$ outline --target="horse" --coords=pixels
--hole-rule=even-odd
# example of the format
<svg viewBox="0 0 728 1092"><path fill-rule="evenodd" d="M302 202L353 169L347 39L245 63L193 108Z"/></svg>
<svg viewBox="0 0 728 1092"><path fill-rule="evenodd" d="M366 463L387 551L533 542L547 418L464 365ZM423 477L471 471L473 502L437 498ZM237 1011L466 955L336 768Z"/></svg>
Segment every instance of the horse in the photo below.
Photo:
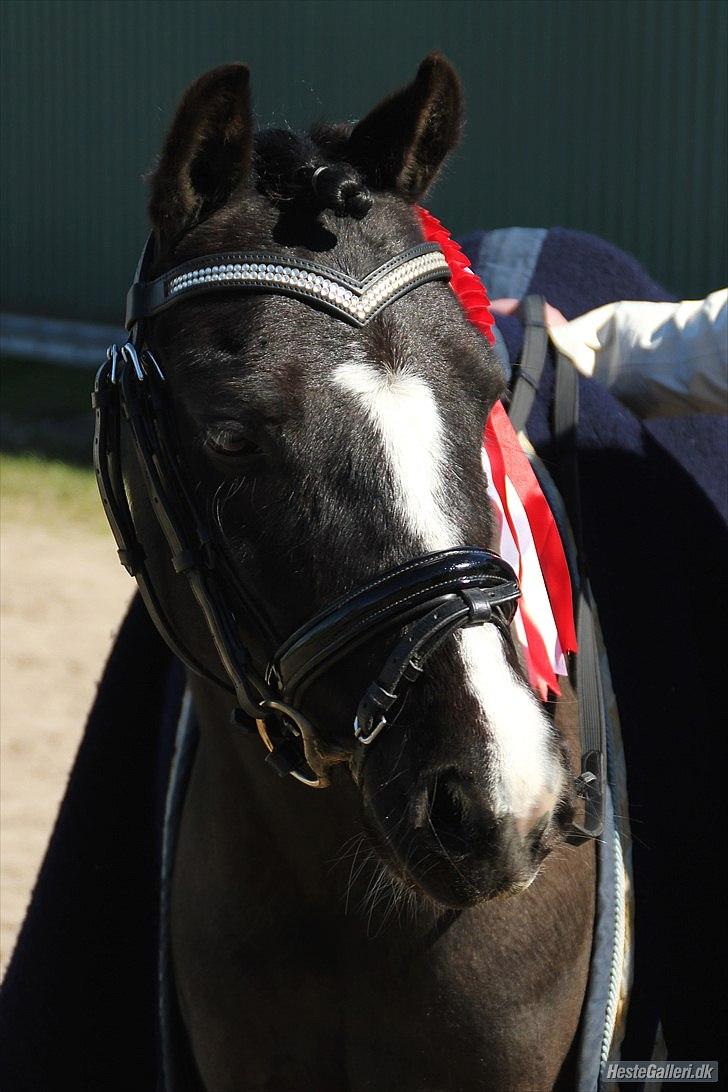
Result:
<svg viewBox="0 0 728 1092"><path fill-rule="evenodd" d="M437 641L395 721L379 718L367 737L354 733L361 696L382 658L381 642L371 637L307 684L287 736L304 753L298 766L240 694L221 684L227 666L193 591L180 575L187 564L180 551L172 567L149 472L133 443L133 406L120 432L127 493L160 613L173 634L183 634L189 689L200 731L179 820L171 888L170 939L176 997L201 1087L211 1091L526 1090L573 1087L575 1046L589 969L595 914L594 843L569 846L580 730L573 690L565 678L560 699L542 703L529 685L510 620L453 628ZM392 569L401 572L436 551L495 550L496 530L480 458L484 424L505 386L500 363L436 271L405 293L400 282L369 321L341 321L342 293L326 308L296 291L194 293L146 320L147 366L159 369L189 498L213 530L209 550L225 553L225 585L244 590L235 626L253 664L265 663L278 642ZM378 104L356 125L316 125L306 134L254 128L248 68L229 64L200 77L183 95L151 180L152 280L186 263L199 272L217 251L277 254L281 268L325 265L334 279L359 282L423 244L416 208L460 137L463 98L456 72L442 55L430 54L412 82ZM280 771L299 775L277 778L261 759L261 735Z"/></svg>

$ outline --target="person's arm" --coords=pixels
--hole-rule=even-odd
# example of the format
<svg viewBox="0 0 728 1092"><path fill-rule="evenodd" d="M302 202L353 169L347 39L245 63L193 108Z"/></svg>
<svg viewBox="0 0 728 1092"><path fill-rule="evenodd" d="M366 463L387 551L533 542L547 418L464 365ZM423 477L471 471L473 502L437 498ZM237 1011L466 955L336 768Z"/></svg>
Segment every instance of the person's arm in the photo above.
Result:
<svg viewBox="0 0 728 1092"><path fill-rule="evenodd" d="M598 380L640 417L664 416L694 412L728 413L728 290L720 290L702 300L677 303L621 302L604 306L562 325L549 323L549 333L553 343L582 373Z"/></svg>

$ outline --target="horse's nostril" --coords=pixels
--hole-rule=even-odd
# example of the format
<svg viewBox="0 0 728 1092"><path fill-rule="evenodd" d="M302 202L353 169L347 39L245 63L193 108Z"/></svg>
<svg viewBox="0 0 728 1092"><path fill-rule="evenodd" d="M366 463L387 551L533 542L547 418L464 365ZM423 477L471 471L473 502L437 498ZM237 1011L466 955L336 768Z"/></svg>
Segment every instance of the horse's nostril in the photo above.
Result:
<svg viewBox="0 0 728 1092"><path fill-rule="evenodd" d="M472 848L472 843L479 826L478 817L479 809L472 789L466 785L455 771L445 771L434 776L416 800L414 820L417 828L428 830L447 852L463 853Z"/></svg>
<svg viewBox="0 0 728 1092"><path fill-rule="evenodd" d="M458 788L447 782L440 784L436 782L434 788L430 812L431 821L434 828L442 837L461 835L465 817L466 808Z"/></svg>

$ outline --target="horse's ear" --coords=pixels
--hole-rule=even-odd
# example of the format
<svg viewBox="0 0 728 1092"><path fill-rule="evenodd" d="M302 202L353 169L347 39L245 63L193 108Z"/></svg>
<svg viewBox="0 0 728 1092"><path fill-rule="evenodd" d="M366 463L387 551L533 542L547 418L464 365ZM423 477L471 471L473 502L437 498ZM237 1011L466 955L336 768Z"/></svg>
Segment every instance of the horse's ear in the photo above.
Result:
<svg viewBox="0 0 728 1092"><path fill-rule="evenodd" d="M412 83L385 99L354 127L344 152L348 160L361 170L371 188L394 190L411 202L418 200L427 190L447 155L457 145L462 125L462 98L459 77L447 59L437 52L428 55L422 62Z"/></svg>
<svg viewBox="0 0 728 1092"><path fill-rule="evenodd" d="M243 181L250 171L253 132L248 67L241 64L229 64L212 70L201 77L187 89L177 110L157 167L152 176L149 210L153 226L162 245L169 244L202 216L223 204L232 191Z"/></svg>

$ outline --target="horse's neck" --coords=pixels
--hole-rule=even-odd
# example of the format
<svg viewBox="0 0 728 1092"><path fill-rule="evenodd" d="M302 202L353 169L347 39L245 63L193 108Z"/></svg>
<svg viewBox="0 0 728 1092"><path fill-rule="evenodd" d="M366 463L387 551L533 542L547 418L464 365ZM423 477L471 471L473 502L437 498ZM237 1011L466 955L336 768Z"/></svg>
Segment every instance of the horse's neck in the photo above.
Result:
<svg viewBox="0 0 728 1092"><path fill-rule="evenodd" d="M210 1087L228 1088L229 1073L245 1074L244 1087L273 1087L268 1080L279 1062L278 1037L286 1028L286 1054L294 1073L284 1087L308 1088L314 1071L317 1089L471 1087L474 1072L482 1075L482 1089L552 1087L568 1053L579 1019L591 950L594 880L593 847L554 854L530 888L515 899L486 902L458 915L418 913L382 914L374 887L373 916L359 908L357 891L346 909L346 880L359 866L337 861L359 830L357 793L346 777L324 793L308 790L291 779L278 779L265 764L262 746L256 738L240 736L229 725L230 700L196 680L193 689L202 733L183 808L173 880L171 934L177 991L198 1064ZM574 704L567 701L562 708L573 717ZM358 1074L351 1083L342 1073Z"/></svg>

